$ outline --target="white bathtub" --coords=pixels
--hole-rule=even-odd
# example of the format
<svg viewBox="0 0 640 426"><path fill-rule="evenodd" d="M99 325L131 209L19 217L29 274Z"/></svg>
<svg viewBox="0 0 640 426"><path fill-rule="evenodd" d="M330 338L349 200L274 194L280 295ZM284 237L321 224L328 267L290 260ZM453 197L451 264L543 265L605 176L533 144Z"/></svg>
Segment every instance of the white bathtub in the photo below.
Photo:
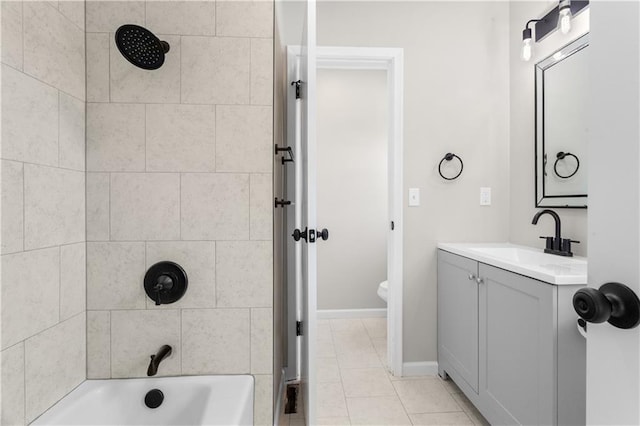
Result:
<svg viewBox="0 0 640 426"><path fill-rule="evenodd" d="M252 376L244 375L235 376L192 376L132 379L87 380L32 423L34 425L253 425L254 380ZM145 406L145 396L151 389L160 389L164 395L164 401L158 408L152 409Z"/></svg>

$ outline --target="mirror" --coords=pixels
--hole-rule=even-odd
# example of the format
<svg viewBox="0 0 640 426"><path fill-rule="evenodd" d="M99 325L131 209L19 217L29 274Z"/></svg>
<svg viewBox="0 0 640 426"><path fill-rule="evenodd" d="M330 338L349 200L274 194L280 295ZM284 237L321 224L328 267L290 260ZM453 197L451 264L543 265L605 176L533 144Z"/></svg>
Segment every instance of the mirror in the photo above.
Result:
<svg viewBox="0 0 640 426"><path fill-rule="evenodd" d="M536 207L544 207L587 208L587 147L588 127L587 100L588 78L588 34L586 34L535 65L536 119Z"/></svg>

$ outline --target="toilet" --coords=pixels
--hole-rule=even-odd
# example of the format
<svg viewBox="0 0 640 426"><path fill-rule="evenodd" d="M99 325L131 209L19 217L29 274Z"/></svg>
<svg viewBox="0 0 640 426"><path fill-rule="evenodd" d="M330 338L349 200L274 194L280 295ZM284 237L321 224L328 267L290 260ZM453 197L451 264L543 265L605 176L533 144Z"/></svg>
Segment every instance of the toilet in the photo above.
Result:
<svg viewBox="0 0 640 426"><path fill-rule="evenodd" d="M386 302L387 302L388 285L388 281L386 280L380 283L378 288L377 293L380 298Z"/></svg>

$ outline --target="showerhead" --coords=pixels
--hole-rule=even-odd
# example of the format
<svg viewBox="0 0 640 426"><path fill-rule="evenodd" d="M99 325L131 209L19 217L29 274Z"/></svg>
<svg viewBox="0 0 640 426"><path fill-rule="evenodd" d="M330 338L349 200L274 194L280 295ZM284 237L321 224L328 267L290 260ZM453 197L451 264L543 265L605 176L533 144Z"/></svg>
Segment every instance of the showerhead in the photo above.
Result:
<svg viewBox="0 0 640 426"><path fill-rule="evenodd" d="M143 69L150 70L154 70L159 68L164 64L165 54L169 51L170 47L168 43L160 40L150 31L140 26L131 24L127 24L119 27L115 34L115 42L121 54L130 62L134 65Z"/></svg>

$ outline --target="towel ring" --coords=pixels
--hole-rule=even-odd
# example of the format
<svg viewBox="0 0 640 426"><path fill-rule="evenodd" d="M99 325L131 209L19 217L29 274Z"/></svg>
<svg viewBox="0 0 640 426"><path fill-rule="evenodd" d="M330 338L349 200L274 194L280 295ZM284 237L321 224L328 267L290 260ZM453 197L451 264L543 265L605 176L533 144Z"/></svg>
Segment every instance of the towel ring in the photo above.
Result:
<svg viewBox="0 0 640 426"><path fill-rule="evenodd" d="M441 160L438 167L438 170L441 177L446 180L454 180L458 178L461 174L463 170L464 166L462 159L457 155L452 153L447 153ZM460 163L460 171L453 177L447 177L443 175L442 170L442 165L445 160L450 161L454 159L452 158L457 158Z"/></svg>
<svg viewBox="0 0 640 426"><path fill-rule="evenodd" d="M579 158L575 155L571 153L567 152L568 153L562 152L558 152L556 156L557 157L554 163L554 172L559 178L566 179L573 177L576 174L580 167L580 163ZM572 156L570 157L576 158L575 159L577 163L575 170L571 174L567 175L562 175L558 172L557 167L559 161L564 159L568 156Z"/></svg>

